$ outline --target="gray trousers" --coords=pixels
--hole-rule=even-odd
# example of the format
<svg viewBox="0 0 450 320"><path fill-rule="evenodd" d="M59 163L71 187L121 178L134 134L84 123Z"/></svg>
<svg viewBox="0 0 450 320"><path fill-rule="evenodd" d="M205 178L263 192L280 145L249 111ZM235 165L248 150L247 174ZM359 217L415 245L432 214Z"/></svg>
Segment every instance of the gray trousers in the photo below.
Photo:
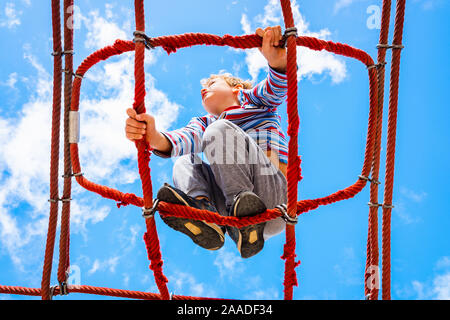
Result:
<svg viewBox="0 0 450 320"><path fill-rule="evenodd" d="M251 137L239 127L228 120L222 119L214 122L207 127L204 133L202 143L203 155L210 164L202 160L198 154L191 154L182 156L177 159L173 168L173 178L174 186L192 197L205 196L209 198L221 215L228 216L228 208L232 205L234 196L242 191L251 191L260 197L268 209L272 209L279 205L287 202L287 181L283 174L267 157L263 151ZM285 223L281 218L267 222L264 232L265 240L285 230Z"/></svg>

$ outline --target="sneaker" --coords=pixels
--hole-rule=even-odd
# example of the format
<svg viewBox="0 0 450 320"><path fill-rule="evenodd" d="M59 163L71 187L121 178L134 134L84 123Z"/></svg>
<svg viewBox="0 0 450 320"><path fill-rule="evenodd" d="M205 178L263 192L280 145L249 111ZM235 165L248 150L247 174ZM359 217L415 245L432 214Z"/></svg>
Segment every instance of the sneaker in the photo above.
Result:
<svg viewBox="0 0 450 320"><path fill-rule="evenodd" d="M194 243L208 250L218 250L224 245L225 235L224 237L225 228L220 227L216 224L203 221L167 216L160 215L162 220L170 227L175 230L183 233L190 237ZM214 212L217 212L215 206L205 199L198 200L187 195L182 191L165 183L163 187L158 192L157 197L160 201L192 207L198 209L202 209Z"/></svg>
<svg viewBox="0 0 450 320"><path fill-rule="evenodd" d="M264 239L263 235L266 222L241 228L227 226L227 232L236 244L242 258L248 258L254 256L262 250L264 246ZM265 212L267 209L264 203L257 195L250 191L244 191L235 196L233 203L229 210L230 216L243 217L253 216Z"/></svg>

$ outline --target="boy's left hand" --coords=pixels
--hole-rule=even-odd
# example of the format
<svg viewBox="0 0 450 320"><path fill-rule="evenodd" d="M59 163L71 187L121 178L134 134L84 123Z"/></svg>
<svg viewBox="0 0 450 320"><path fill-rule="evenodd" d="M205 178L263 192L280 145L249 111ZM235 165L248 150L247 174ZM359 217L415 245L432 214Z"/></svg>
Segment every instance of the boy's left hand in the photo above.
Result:
<svg viewBox="0 0 450 320"><path fill-rule="evenodd" d="M262 28L257 28L256 34L263 38L262 47L258 47L259 50L267 60L270 66L278 71L282 73L286 73L287 61L287 53L286 48L276 47L281 44L282 35L281 26L277 26L275 27L268 27L263 30Z"/></svg>

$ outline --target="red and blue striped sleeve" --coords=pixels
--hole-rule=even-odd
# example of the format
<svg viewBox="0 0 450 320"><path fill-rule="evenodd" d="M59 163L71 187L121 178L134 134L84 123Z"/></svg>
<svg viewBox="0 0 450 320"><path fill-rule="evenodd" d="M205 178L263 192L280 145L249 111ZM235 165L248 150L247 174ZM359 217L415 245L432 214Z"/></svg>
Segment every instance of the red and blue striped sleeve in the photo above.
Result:
<svg viewBox="0 0 450 320"><path fill-rule="evenodd" d="M172 150L170 155L154 150L154 154L164 158L172 157L176 157L187 154L194 153L198 153L202 152L202 142L203 134L210 121L209 117L193 117L185 127L171 131L160 132L168 139L172 146Z"/></svg>
<svg viewBox="0 0 450 320"><path fill-rule="evenodd" d="M267 77L256 85L253 89L244 89L240 91L239 96L240 101L243 106L248 104L253 105L263 106L271 108L275 108L283 103L287 95L287 74L275 71L269 64L269 69Z"/></svg>

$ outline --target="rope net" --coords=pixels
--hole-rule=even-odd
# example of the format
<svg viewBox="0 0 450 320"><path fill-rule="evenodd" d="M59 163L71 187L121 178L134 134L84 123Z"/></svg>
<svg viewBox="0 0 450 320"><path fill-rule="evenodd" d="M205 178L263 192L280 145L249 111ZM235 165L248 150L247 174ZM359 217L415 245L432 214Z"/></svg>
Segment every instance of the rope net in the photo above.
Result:
<svg viewBox="0 0 450 320"><path fill-rule="evenodd" d="M367 299L378 299L378 287L373 285L378 282L378 273L372 274L373 265L378 267L378 207L383 206L382 248L383 266L383 299L390 299L390 222L395 156L395 133L397 113L400 57L402 36L406 0L397 0L394 40L392 47L387 45L391 4L391 0L383 0L382 20L377 65L366 52L348 45L290 33L284 38L287 49L287 73L288 82L287 105L289 145L287 176L287 211L283 212L276 208L252 217L225 217L213 212L159 201L154 203L150 167L151 148L145 140L136 141L139 174L142 182L143 197L121 191L95 183L84 177L79 158L78 140L70 137L70 115L79 111L80 94L83 77L91 67L112 57L131 51L135 51L135 94L133 107L138 114L145 113L145 80L144 61L146 48L162 47L169 55L179 49L199 45L229 46L240 49L256 48L262 46L262 38L255 34L239 36L226 35L222 36L200 33L195 33L149 38L145 34L144 0L135 0L136 33L134 41L116 40L114 44L101 49L88 56L73 73L73 29L64 26L64 52L61 42L60 0L52 0L54 75L52 126L50 190L50 212L41 288L0 286L0 293L35 296L40 296L47 301L55 295L65 295L71 292L150 300L177 300L210 299L169 294L168 281L163 272L163 263L154 215L156 209L160 215L199 220L220 225L227 225L239 228L268 221L287 214L287 221L296 221L298 216L321 206L352 198L362 191L366 184L370 182L370 202L365 280L365 294ZM298 201L298 183L301 179L301 159L298 155L298 136L300 121L298 113L297 45L317 51L326 51L360 61L368 69L369 85L369 116L364 158L361 174L352 185L324 197ZM68 279L70 235L70 199L72 177L82 187L103 197L117 202L117 207L133 205L154 213L146 216L146 231L143 237L159 294L88 286L83 285L77 286L67 284ZM384 87L384 70L386 51L389 47L393 49L390 86L386 178L384 194L384 205L378 204L378 194ZM296 260L295 225L288 222L286 229L286 240L282 257L285 261L284 298L290 301L293 297L293 287L298 285L296 269L301 263ZM63 71L65 73L64 82L64 187L62 199L58 199L58 179L59 135L62 93L61 88ZM50 287L50 280L58 214L58 201L62 201L61 227L59 248L58 285ZM286 29L295 29L290 0L280 0ZM64 0L64 21L68 21L73 0ZM65 69L62 69L62 56L65 56Z"/></svg>

